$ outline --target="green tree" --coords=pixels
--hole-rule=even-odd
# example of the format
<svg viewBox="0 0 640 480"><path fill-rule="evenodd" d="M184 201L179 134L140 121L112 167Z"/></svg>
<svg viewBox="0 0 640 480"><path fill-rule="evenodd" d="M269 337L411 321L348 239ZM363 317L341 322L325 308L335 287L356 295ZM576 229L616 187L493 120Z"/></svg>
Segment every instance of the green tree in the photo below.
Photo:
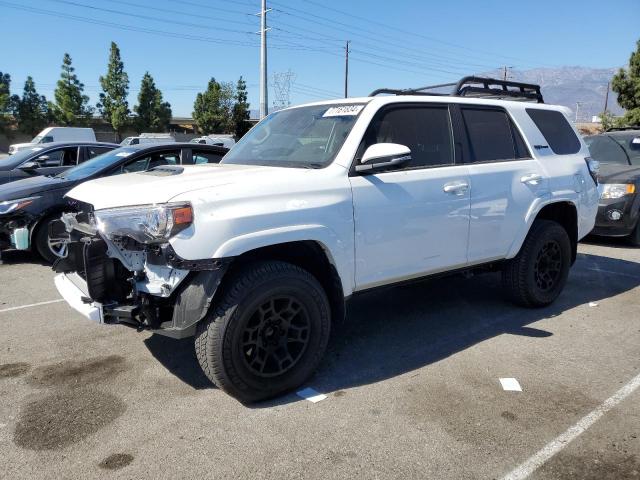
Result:
<svg viewBox="0 0 640 480"><path fill-rule="evenodd" d="M208 83L207 90L202 93L198 93L194 105L193 117L200 131L205 134L216 133L227 133L233 131L233 124L232 113L235 94L233 85L229 83L219 83L212 77Z"/></svg>
<svg viewBox="0 0 640 480"><path fill-rule="evenodd" d="M602 130L606 131L615 126L617 122L616 119L611 112L607 110L607 111L602 112L599 116L601 120Z"/></svg>
<svg viewBox="0 0 640 480"><path fill-rule="evenodd" d="M147 71L142 79L141 84L140 91L138 95L138 104L133 108L137 115L136 125L140 132L159 132L166 131L170 122L172 114L171 107L168 102L163 102L162 92L156 87L153 78Z"/></svg>
<svg viewBox="0 0 640 480"><path fill-rule="evenodd" d="M103 91L99 96L100 100L97 107L102 116L112 127L119 137L128 121L128 117L130 112L127 100L129 85L128 75L124 70L124 65L121 59L120 50L115 42L111 42L109 60L107 74L104 76L100 76L99 81Z"/></svg>
<svg viewBox="0 0 640 480"><path fill-rule="evenodd" d="M612 90L618 94L618 102L626 111L621 123L629 125L640 125L640 39L636 43L636 50L631 54L627 70L621 68L617 74L613 76L612 85Z"/></svg>
<svg viewBox="0 0 640 480"><path fill-rule="evenodd" d="M233 107L233 115L232 113L235 134L237 139L239 139L252 127L249 121L250 115L246 83L241 75L237 83L235 95L235 103Z"/></svg>
<svg viewBox="0 0 640 480"><path fill-rule="evenodd" d="M12 110L12 98L10 94L10 86L11 78L9 74L0 72L0 133L6 132L8 125L12 122L10 117Z"/></svg>
<svg viewBox="0 0 640 480"><path fill-rule="evenodd" d="M44 96L37 93L32 76L28 76L25 82L22 97L14 99L14 116L18 124L19 131L32 135L34 135L44 128L48 124L49 120L48 102Z"/></svg>
<svg viewBox="0 0 640 480"><path fill-rule="evenodd" d="M58 81L54 94L55 100L55 104L50 106L52 110L53 116L56 122L69 126L86 124L94 109L88 105L89 97L83 94L84 86L78 79L75 73L75 69L72 65L72 60L69 54L65 53L63 60L61 77Z"/></svg>

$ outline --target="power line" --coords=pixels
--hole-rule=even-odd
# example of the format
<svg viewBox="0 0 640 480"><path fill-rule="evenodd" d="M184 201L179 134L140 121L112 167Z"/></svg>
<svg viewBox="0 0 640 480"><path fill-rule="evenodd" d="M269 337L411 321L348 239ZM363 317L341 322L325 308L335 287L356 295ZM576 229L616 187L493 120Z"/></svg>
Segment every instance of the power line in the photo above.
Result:
<svg viewBox="0 0 640 480"><path fill-rule="evenodd" d="M416 51L425 56L423 49L409 47L405 44L397 43L398 38L376 31L371 30L354 25L338 21L337 20L301 10L290 6L286 6L276 1L271 3L286 9L284 10L277 8L274 11L315 24L319 24L332 29L342 31L346 31L351 36L359 36L373 41L395 46L403 49ZM437 56L447 60L459 63L464 63L463 57L459 58L434 54L428 54L426 55ZM382 42L380 38L392 39L396 43L386 40ZM363 32L369 35L355 32L355 30ZM476 59L477 55L472 58Z"/></svg>
<svg viewBox="0 0 640 480"><path fill-rule="evenodd" d="M516 59L516 58L472 48L446 41L409 30L405 30L401 28L371 19L360 16L331 7L319 3L319 2L312 0L301 0L308 3L324 9L333 11L352 18L356 18L372 24L396 31L406 35L410 35L459 49L480 53L494 57L499 56L497 57Z"/></svg>
<svg viewBox="0 0 640 480"><path fill-rule="evenodd" d="M123 0L106 0L110 2L142 9L168 13L172 15L179 15L193 18L204 19L215 21L223 21L226 23L232 23L245 26L254 27L254 24L247 21L242 21L218 17L220 16L209 16L201 14L194 14L170 9L162 8L155 6L151 7L148 5L144 5Z"/></svg>
<svg viewBox="0 0 640 480"><path fill-rule="evenodd" d="M168 23L174 25L179 25L211 30L215 30L224 31L232 33L250 34L252 32L230 29L216 26L215 29L209 25L207 25L181 21L173 19L167 19L144 15L136 14L128 12L124 12L116 10L97 7L76 2L69 0L48 0L58 3L65 4L88 9L129 17L132 17L159 22Z"/></svg>

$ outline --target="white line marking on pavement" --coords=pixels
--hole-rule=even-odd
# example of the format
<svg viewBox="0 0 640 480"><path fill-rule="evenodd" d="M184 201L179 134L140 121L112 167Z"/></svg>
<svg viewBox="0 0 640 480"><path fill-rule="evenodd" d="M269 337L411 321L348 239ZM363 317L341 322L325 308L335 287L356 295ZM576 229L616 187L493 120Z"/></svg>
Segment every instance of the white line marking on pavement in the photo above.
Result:
<svg viewBox="0 0 640 480"><path fill-rule="evenodd" d="M539 451L519 466L503 477L502 480L522 480L526 478L539 468L556 454L562 450L572 441L582 434L604 415L620 403L637 389L640 385L640 373L638 375L601 404L601 405L581 419L576 423L555 439L550 442Z"/></svg>
<svg viewBox="0 0 640 480"><path fill-rule="evenodd" d="M63 299L58 299L54 300L42 302L41 302L25 305L14 307L4 309L0 309L0 313L8 312L23 309L28 308L45 305L62 302L65 300Z"/></svg>
<svg viewBox="0 0 640 480"><path fill-rule="evenodd" d="M588 270L600 273L622 276L636 279L640 279L640 276L626 273L608 270L597 268L585 268Z"/></svg>
<svg viewBox="0 0 640 480"><path fill-rule="evenodd" d="M508 391L513 391L522 392L522 388L517 379L513 378L500 378L499 380L503 390Z"/></svg>
<svg viewBox="0 0 640 480"><path fill-rule="evenodd" d="M307 400L313 403L316 403L323 400L327 398L326 394L322 394L315 390L311 388L306 388L302 390L295 393L302 398Z"/></svg>

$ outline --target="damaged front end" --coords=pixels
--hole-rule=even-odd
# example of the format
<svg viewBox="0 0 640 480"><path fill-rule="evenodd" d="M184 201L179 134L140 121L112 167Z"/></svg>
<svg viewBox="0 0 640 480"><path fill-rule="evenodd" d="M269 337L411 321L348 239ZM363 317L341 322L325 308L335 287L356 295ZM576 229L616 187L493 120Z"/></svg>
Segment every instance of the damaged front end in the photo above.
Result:
<svg viewBox="0 0 640 480"><path fill-rule="evenodd" d="M68 213L50 225L50 237L67 243L67 256L56 261L53 268L58 274L55 285L70 305L89 319L106 324L124 324L141 330L145 329L176 338L193 336L196 325L207 313L215 293L229 264L228 260L215 259L191 261L180 258L167 241L169 235L176 230L172 224L164 238L165 232L154 232L163 235L162 241L151 241L140 228L141 224L138 218L135 231L124 227L124 221L119 224L115 214L110 217L92 211L89 205L79 213Z"/></svg>

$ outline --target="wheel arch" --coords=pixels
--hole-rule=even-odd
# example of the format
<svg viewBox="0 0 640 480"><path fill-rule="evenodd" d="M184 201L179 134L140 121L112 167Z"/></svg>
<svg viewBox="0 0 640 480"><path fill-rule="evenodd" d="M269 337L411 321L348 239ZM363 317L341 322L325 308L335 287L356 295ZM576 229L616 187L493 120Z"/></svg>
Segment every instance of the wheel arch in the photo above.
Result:
<svg viewBox="0 0 640 480"><path fill-rule="evenodd" d="M542 219L554 221L560 224L564 228L568 235L571 243L572 251L572 265L575 261L577 256L578 230L578 211L574 202L569 200L556 200L539 205L537 209L530 211L524 232L517 239L512 246L509 254L507 258L512 258L516 256L520 250L528 233L536 219Z"/></svg>
<svg viewBox="0 0 640 480"><path fill-rule="evenodd" d="M275 260L293 264L309 272L319 281L326 293L330 304L333 319L343 319L346 313L345 300L345 294L341 278L331 254L327 247L317 240L298 240L289 242L278 243L259 247L246 251L239 255L234 256L226 272L214 297L213 302L221 295L225 288L225 283L240 269L247 264L260 261Z"/></svg>

